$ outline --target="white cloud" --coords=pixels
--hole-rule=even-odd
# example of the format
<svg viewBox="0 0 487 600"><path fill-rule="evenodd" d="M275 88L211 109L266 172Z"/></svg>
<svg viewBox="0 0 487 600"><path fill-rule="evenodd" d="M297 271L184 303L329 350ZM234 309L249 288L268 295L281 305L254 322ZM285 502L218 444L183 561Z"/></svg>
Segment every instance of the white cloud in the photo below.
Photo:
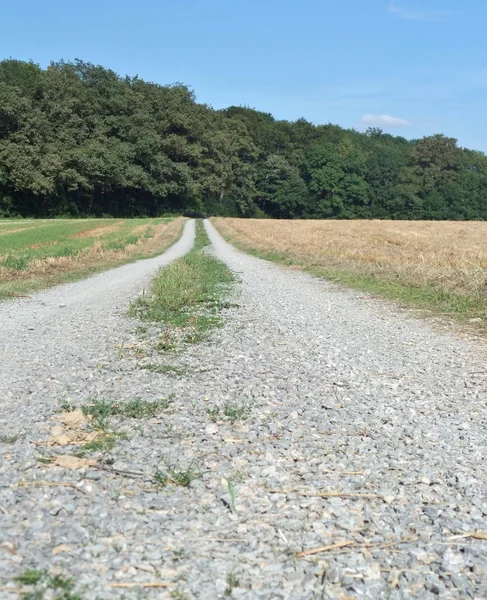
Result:
<svg viewBox="0 0 487 600"><path fill-rule="evenodd" d="M446 11L411 9L405 8L398 5L392 2L388 5L388 12L394 16L401 19L428 22L434 22L449 14L451 14Z"/></svg>
<svg viewBox="0 0 487 600"><path fill-rule="evenodd" d="M364 124L373 127L400 127L409 126L410 122L402 118L392 116L384 114L380 115L366 114L362 116L361 121Z"/></svg>

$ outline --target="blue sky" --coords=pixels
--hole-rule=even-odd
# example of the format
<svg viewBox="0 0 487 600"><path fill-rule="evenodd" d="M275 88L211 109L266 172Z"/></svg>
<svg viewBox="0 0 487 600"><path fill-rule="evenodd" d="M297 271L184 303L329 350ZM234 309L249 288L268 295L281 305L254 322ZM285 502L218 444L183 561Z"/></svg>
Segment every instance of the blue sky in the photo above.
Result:
<svg viewBox="0 0 487 600"><path fill-rule="evenodd" d="M333 123L362 130L377 125L386 131L411 138L440 132L458 138L460 145L487 151L487 46L485 42L487 0L137 0L0 0L0 58L31 59L45 67L51 60L78 58L108 67L123 75L137 75L159 83L183 82L194 88L198 100L218 108L243 104L271 113L277 118L294 120L303 117L315 123Z"/></svg>

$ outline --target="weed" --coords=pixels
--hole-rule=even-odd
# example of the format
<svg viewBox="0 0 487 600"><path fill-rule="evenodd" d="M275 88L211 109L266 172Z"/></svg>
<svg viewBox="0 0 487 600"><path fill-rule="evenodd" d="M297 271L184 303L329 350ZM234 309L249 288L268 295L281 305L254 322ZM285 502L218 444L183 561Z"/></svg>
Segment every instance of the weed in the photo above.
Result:
<svg viewBox="0 0 487 600"><path fill-rule="evenodd" d="M245 420L250 413L251 409L249 402L237 401L226 401L221 407L217 406L206 409L206 412L210 417L213 422L217 422L218 420L226 418L232 424L240 420Z"/></svg>
<svg viewBox="0 0 487 600"><path fill-rule="evenodd" d="M167 409L172 401L172 397L165 398L155 401L145 401L138 397L132 401L125 403L122 408L122 415L128 418L140 419L141 418L149 418L154 416L162 411Z"/></svg>
<svg viewBox="0 0 487 600"><path fill-rule="evenodd" d="M236 574L235 573L235 569L231 569L233 570L231 571L227 574L226 579L227 586L224 593L227 597L231 595L234 588L240 586L240 582Z"/></svg>
<svg viewBox="0 0 487 600"><path fill-rule="evenodd" d="M173 337L169 335L164 335L157 343L155 347L159 352L169 352L176 349L177 345Z"/></svg>
<svg viewBox="0 0 487 600"><path fill-rule="evenodd" d="M114 402L101 398L97 398L91 399L91 403L81 408L85 415L90 415L92 418L91 424L93 428L102 431L106 431L109 427L109 418L113 416L118 416L126 418L135 419L149 418L168 408L172 400L171 397L162 399L155 401L147 401L137 396L133 400L121 403Z"/></svg>
<svg viewBox="0 0 487 600"><path fill-rule="evenodd" d="M90 404L81 407L83 412L87 416L91 416L91 425L95 430L102 431L107 431L109 427L109 419L113 414L113 403L103 399L97 398L93 398L89 400Z"/></svg>
<svg viewBox="0 0 487 600"><path fill-rule="evenodd" d="M164 487L168 485L172 485L184 487L190 487L191 482L202 477L202 473L199 469L195 468L194 463L192 463L185 469L179 467L178 464L171 464L166 461L165 468L157 470L153 477L156 484L161 487Z"/></svg>
<svg viewBox="0 0 487 600"><path fill-rule="evenodd" d="M110 452L115 446L117 442L123 439L127 439L126 434L120 433L115 434L113 433L103 433L94 440L85 444L81 450L73 455L79 458L84 458L86 454L98 452Z"/></svg>
<svg viewBox="0 0 487 600"><path fill-rule="evenodd" d="M275 411L273 411L265 415L261 418L261 424L264 426L268 425L276 418L277 414Z"/></svg>
<svg viewBox="0 0 487 600"><path fill-rule="evenodd" d="M236 513L236 504L235 506L236 499L236 495L235 488L232 482L228 479L226 479L230 500L230 509L232 513Z"/></svg>
<svg viewBox="0 0 487 600"><path fill-rule="evenodd" d="M207 334L205 332L199 331L193 331L187 334L186 334L184 338L184 342L188 344L198 344L203 342L207 338Z"/></svg>
<svg viewBox="0 0 487 600"><path fill-rule="evenodd" d="M76 406L72 404L67 400L63 400L61 403L59 408L60 412L71 412L75 410L76 410Z"/></svg>
<svg viewBox="0 0 487 600"><path fill-rule="evenodd" d="M114 492L112 499L114 502L118 502L122 496L122 488L120 485Z"/></svg>
<svg viewBox="0 0 487 600"><path fill-rule="evenodd" d="M21 591L21 598L24 600L41 600L48 598L55 600L81 600L81 596L74 592L74 580L71 578L65 578L58 575L52 575L44 570L27 570L15 579L21 586L31 587L32 589L28 591Z"/></svg>
<svg viewBox="0 0 487 600"><path fill-rule="evenodd" d="M169 593L170 598L174 600L189 600L189 596L185 593L179 588L176 588Z"/></svg>
<svg viewBox="0 0 487 600"><path fill-rule="evenodd" d="M187 368L171 365L163 365L151 364L147 364L142 367L142 369L157 373L169 374L173 374L175 376L182 376L187 372Z"/></svg>
<svg viewBox="0 0 487 600"><path fill-rule="evenodd" d="M26 570L24 573L15 578L17 582L23 585L35 585L41 581L46 575L46 571L32 570Z"/></svg>
<svg viewBox="0 0 487 600"><path fill-rule="evenodd" d="M163 410L167 409L173 398L165 398L155 401L147 401L137 396L135 399L122 403L113 402L103 398L91 398L89 404L81 407L84 414L91 417L90 425L94 430L100 432L96 439L85 444L81 450L74 455L82 459L87 453L102 452L110 452L119 441L128 439L124 432L114 430L112 425L111 418L116 416L128 419L136 419L151 418Z"/></svg>
<svg viewBox="0 0 487 600"><path fill-rule="evenodd" d="M214 407L206 409L207 414L209 415L211 420L216 423L219 419L220 413L220 408L218 407Z"/></svg>
<svg viewBox="0 0 487 600"><path fill-rule="evenodd" d="M0 435L0 442L3 443L8 444L12 444L19 440L22 437L19 435Z"/></svg>
<svg viewBox="0 0 487 600"><path fill-rule="evenodd" d="M248 402L240 401L227 401L223 406L223 413L228 419L231 423L235 423L237 421L246 419L250 413L251 408Z"/></svg>
<svg viewBox="0 0 487 600"><path fill-rule="evenodd" d="M233 476L235 480L240 481L240 482L244 480L246 476L245 472L241 471L235 471Z"/></svg>

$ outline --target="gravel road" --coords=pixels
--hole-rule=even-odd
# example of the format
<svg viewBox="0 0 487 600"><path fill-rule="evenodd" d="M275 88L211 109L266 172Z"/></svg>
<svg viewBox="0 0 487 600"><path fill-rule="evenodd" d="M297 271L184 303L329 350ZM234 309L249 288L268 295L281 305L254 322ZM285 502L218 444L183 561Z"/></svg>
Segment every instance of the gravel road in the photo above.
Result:
<svg viewBox="0 0 487 600"><path fill-rule="evenodd" d="M58 391L66 392L82 378L84 369L91 374L94 366L104 354L107 348L124 339L119 335L123 330L128 302L145 288L158 268L162 267L188 252L194 243L194 221L189 221L185 226L181 238L162 255L128 264L75 283L59 286L34 295L31 299L0 303L0 398L7 398L9 402L1 402L0 411L7 410L6 421L0 420L0 427L11 422L12 415L17 422L27 410L35 416L40 407L37 403L52 403L52 398L47 397Z"/></svg>
<svg viewBox="0 0 487 600"><path fill-rule="evenodd" d="M12 598L12 579L29 567L74 577L82 599L195 598L283 599L354 598L487 598L487 514L485 378L487 374L485 345L434 330L430 324L381 301L235 251L207 222L214 251L240 278L224 313L224 326L207 342L168 354L154 350L157 327L142 328L123 315L129 299L138 293L153 267L186 250L192 239L192 225L187 225L183 239L164 257L115 270L83 282L50 290L29 300L0 305L2 353L0 436L18 434L17 440L0 446L0 598ZM92 455L97 462L75 471L42 463L39 457L73 453L73 448L47 446L54 418L62 403L78 406L97 396L124 402L138 396L149 401L172 396L168 409L154 418L116 423L127 436L106 454ZM174 473L199 472L189 487L154 486L153 474L170 467ZM236 408L248 413L234 419Z"/></svg>

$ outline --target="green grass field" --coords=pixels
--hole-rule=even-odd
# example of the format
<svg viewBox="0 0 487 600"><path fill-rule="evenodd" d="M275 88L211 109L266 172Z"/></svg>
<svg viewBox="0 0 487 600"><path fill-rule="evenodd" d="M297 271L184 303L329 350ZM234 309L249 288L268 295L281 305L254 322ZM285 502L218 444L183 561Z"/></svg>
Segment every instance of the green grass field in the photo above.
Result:
<svg viewBox="0 0 487 600"><path fill-rule="evenodd" d="M65 281L74 280L95 272L135 259L154 255L164 250L177 236L181 230L183 219L157 218L142 218L138 219L36 220L0 220L0 298L23 295L27 292Z"/></svg>

